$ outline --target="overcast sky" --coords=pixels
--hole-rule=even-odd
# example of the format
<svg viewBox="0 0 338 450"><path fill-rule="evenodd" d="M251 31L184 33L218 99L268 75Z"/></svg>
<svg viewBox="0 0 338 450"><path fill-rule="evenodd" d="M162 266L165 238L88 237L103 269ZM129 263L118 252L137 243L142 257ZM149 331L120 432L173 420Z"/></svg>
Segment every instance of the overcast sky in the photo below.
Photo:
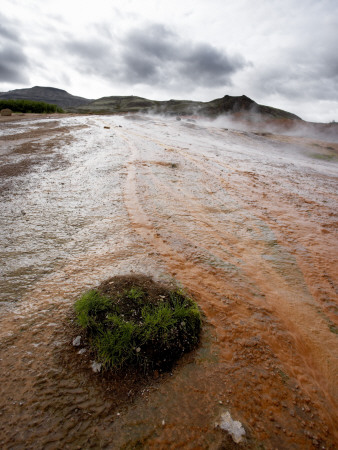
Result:
<svg viewBox="0 0 338 450"><path fill-rule="evenodd" d="M87 2L83 0L1 0L0 21L0 92L37 85L58 87L72 94L90 98L114 95L137 95L153 99L182 98L207 101L227 95L247 95L258 103L286 109L307 120L326 121L338 120L338 0L98 0Z"/></svg>

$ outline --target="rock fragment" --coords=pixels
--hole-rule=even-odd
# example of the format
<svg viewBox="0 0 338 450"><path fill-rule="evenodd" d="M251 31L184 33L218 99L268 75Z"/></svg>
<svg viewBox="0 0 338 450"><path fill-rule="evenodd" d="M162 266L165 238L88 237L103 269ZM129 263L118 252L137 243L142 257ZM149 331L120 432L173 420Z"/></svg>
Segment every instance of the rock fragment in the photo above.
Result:
<svg viewBox="0 0 338 450"><path fill-rule="evenodd" d="M230 434L232 438L235 443L240 443L243 441L245 434L245 430L240 422L232 419L230 414L229 411L224 412L226 413L222 413L221 418L221 422L215 426L219 426L222 429L226 431Z"/></svg>
<svg viewBox="0 0 338 450"><path fill-rule="evenodd" d="M102 365L102 364L95 361L93 361L91 365L91 367L94 373L97 373L101 371Z"/></svg>
<svg viewBox="0 0 338 450"><path fill-rule="evenodd" d="M81 337L80 335L78 336L77 337L73 339L73 346L80 346L81 342Z"/></svg>

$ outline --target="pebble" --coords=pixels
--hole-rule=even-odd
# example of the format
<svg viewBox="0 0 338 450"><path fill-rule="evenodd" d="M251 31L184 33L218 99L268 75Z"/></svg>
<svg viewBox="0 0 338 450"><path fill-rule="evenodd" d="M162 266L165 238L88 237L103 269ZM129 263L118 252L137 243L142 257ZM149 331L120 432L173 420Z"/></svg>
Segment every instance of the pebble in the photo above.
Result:
<svg viewBox="0 0 338 450"><path fill-rule="evenodd" d="M91 367L94 373L100 372L102 367L102 364L95 361L93 361L91 365Z"/></svg>
<svg viewBox="0 0 338 450"><path fill-rule="evenodd" d="M219 426L222 429L226 431L230 434L232 438L235 443L241 443L243 440L246 433L242 425L239 421L233 420L228 410L221 415L221 422L215 426Z"/></svg>
<svg viewBox="0 0 338 450"><path fill-rule="evenodd" d="M80 346L81 342L81 337L80 335L78 336L77 337L73 339L73 346Z"/></svg>

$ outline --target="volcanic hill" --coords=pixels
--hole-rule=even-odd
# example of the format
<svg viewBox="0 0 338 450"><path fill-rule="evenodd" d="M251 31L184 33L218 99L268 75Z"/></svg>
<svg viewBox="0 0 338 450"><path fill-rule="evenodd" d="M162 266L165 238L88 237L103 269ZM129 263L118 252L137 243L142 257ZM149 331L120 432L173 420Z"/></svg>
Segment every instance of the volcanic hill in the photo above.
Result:
<svg viewBox="0 0 338 450"><path fill-rule="evenodd" d="M18 89L0 93L0 99L21 100L41 101L46 103L53 104L57 105L64 109L73 108L86 104L92 101L92 100L77 96L73 96L66 91L61 89L51 87L47 87L35 86L35 87L24 89Z"/></svg>
<svg viewBox="0 0 338 450"><path fill-rule="evenodd" d="M118 96L104 97L93 101L85 105L77 107L75 111L86 113L99 113L103 114L116 113L141 112L170 115L196 115L210 117L216 117L222 114L226 114L245 113L250 115L260 114L271 118L300 120L300 118L294 114L268 106L260 105L245 95L239 96L233 96L225 95L224 97L207 102L203 102L184 100L157 101L135 96Z"/></svg>
<svg viewBox="0 0 338 450"><path fill-rule="evenodd" d="M244 95L240 96L226 96L207 102L203 102L187 100L177 100L173 99L166 101L160 101L152 100L136 96L114 96L104 97L94 100L72 95L64 90L51 87L46 87L36 86L31 88L19 89L0 93L0 99L17 99L39 101L58 105L69 112L80 113L108 114L131 113L147 113L182 116L195 115L214 118L223 114L241 115L247 118L255 118L258 114L266 119L278 119L301 120L298 116L289 112L268 106L258 104L255 101Z"/></svg>

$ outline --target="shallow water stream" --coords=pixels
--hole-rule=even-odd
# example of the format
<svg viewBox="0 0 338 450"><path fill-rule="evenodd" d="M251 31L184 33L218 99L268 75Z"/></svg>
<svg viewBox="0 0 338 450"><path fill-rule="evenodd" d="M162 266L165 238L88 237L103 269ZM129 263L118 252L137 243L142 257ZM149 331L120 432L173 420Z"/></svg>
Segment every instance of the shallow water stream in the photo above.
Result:
<svg viewBox="0 0 338 450"><path fill-rule="evenodd" d="M1 412L0 441L2 448L222 448L233 444L227 433L214 426L226 410L246 428L246 439L242 446L252 448L333 448L337 437L338 370L337 319L337 259L338 161L317 158L328 144L304 138L273 135L264 136L202 123L150 117L77 116L15 123L0 123L0 211ZM122 402L115 387L98 381L69 357L81 358L71 347L71 305L81 292L115 274L146 273L158 280L176 279L194 295L206 318L201 347L170 374L157 378ZM338 152L337 143L329 144Z"/></svg>

